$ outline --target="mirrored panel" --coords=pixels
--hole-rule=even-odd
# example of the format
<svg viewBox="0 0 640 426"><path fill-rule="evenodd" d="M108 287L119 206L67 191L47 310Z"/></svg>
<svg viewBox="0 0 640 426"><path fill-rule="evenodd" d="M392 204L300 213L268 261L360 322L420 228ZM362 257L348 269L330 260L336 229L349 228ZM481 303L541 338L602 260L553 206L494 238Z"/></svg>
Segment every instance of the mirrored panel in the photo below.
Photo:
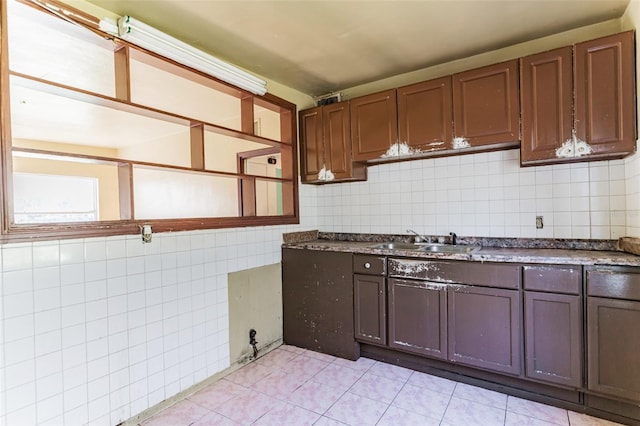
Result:
<svg viewBox="0 0 640 426"><path fill-rule="evenodd" d="M115 95L114 45L111 41L105 40L86 29L76 25L72 25L60 19L13 0L8 0L8 20L9 66L12 71L58 83L110 96Z"/></svg>
<svg viewBox="0 0 640 426"><path fill-rule="evenodd" d="M27 153L13 152L13 185L14 223L19 224L70 222L104 221L126 219L120 216L119 184L120 180L118 164L100 163L58 156L35 155Z"/></svg>
<svg viewBox="0 0 640 426"><path fill-rule="evenodd" d="M238 182L237 178L215 176L208 174L152 168L134 167L133 179L134 187L135 219L203 218L208 217L235 217L239 215Z"/></svg>
<svg viewBox="0 0 640 426"><path fill-rule="evenodd" d="M239 97L228 94L215 88L219 86L213 81L176 66L131 49L130 65L131 69L131 101L135 103L174 113L179 115L236 130L241 130L241 102Z"/></svg>

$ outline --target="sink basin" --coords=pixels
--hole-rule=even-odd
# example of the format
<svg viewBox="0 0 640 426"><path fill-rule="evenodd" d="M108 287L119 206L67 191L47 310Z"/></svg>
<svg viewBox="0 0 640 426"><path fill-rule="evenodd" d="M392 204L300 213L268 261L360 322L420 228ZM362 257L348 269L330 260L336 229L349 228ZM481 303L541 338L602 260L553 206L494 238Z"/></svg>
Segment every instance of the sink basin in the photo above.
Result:
<svg viewBox="0 0 640 426"><path fill-rule="evenodd" d="M481 248L477 246L453 245L447 244L429 243L427 244L423 243L413 244L415 243L393 242L386 242L384 243L379 243L371 246L371 248L377 249L398 250L416 250L437 253L467 254L474 253Z"/></svg>
<svg viewBox="0 0 640 426"><path fill-rule="evenodd" d="M476 246L453 245L443 244L426 244L421 246L421 250L430 252L441 253L457 253L468 254L473 253L480 249L480 247Z"/></svg>
<svg viewBox="0 0 640 426"><path fill-rule="evenodd" d="M376 244L371 246L371 248L378 249L403 250L420 250L424 247L418 244L399 242L387 242L383 243Z"/></svg>

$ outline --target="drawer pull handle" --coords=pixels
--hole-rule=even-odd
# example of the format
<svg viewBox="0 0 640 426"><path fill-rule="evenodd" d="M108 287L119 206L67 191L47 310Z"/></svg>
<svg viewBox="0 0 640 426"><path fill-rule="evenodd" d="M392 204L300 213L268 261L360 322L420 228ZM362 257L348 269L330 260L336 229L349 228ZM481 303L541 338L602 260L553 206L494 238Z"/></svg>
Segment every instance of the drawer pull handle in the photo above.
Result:
<svg viewBox="0 0 640 426"><path fill-rule="evenodd" d="M368 262L367 261L364 265L365 269L369 269L371 268L371 264Z"/></svg>

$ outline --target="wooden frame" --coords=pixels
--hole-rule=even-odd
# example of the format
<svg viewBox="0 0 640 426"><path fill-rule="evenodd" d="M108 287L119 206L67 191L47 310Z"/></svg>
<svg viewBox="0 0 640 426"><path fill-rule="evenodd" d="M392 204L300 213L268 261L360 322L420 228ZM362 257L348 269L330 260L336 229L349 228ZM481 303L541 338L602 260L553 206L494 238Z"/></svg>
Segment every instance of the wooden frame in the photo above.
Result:
<svg viewBox="0 0 640 426"><path fill-rule="evenodd" d="M251 226L263 226L299 223L297 175L296 105L270 94L257 96L205 74L120 40L114 40L115 97L108 96L8 70L8 54L6 0L0 0L1 33L0 58L0 138L1 145L0 158L2 166L0 201L2 208L0 214L1 223L0 242L21 241L130 234L138 233L140 223L152 223L155 232ZM189 128L191 165L187 167L90 155L12 147L10 104L9 99L10 76L13 82L31 89L142 116L182 125ZM236 173L204 169L204 134L205 130L241 140L256 142L270 147L268 151L281 152L283 176L279 178L264 177L264 180L281 182L283 190L283 216L255 216L255 195L243 190L241 194L241 202L250 205L253 199L253 214L245 215L243 208L239 217L212 217L179 219L135 220L133 181L133 166L237 178L240 183L255 183L255 177L239 169ZM12 191L12 152L18 152L51 157L77 159L99 163L110 163L117 166L121 220L92 222L25 225L12 223L13 210ZM218 91L240 99L241 129L233 129L131 102L130 61L132 57ZM280 140L275 140L254 134L253 124L255 104L280 114ZM72 11L63 18L83 26L104 38L114 37L100 31L95 24L98 19L54 0L50 3L56 8ZM55 16L60 15L36 2L20 0L20 2Z"/></svg>

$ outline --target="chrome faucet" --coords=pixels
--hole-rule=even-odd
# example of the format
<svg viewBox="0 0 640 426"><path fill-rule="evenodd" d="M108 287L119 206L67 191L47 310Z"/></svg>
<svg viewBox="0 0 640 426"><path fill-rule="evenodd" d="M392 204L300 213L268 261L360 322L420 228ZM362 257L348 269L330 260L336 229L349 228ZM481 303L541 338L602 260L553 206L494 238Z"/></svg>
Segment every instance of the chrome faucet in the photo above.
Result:
<svg viewBox="0 0 640 426"><path fill-rule="evenodd" d="M430 240L430 238L420 234L415 231L411 229L407 229L407 232L412 233L416 235L415 241L416 243L425 242L429 242Z"/></svg>
<svg viewBox="0 0 640 426"><path fill-rule="evenodd" d="M451 238L451 243L452 245L456 245L457 243L457 236L454 232L450 232L449 234Z"/></svg>

